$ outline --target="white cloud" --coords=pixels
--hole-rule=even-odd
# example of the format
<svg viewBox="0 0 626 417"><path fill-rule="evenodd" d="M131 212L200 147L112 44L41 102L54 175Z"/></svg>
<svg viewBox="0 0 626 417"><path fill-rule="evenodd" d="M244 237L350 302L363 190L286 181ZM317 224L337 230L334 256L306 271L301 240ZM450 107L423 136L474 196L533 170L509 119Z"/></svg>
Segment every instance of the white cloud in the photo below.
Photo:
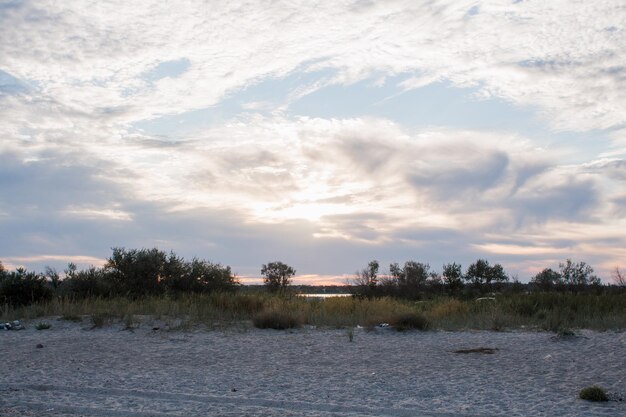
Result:
<svg viewBox="0 0 626 417"><path fill-rule="evenodd" d="M238 243L259 238L269 226L295 232L271 248L299 247L296 241L348 242L362 248L428 249L465 254L481 251L508 257L511 264L540 255L541 248L550 248L550 254L590 254L605 265L622 256L623 237L613 234L624 213L623 159L626 92L626 32L623 26L626 9L613 1L481 2L459 0L362 2L358 1L253 3L189 1L97 2L70 1L26 1L0 5L0 148L1 190L13 200L0 202L0 228L19 234L15 247L38 247L41 254L73 240L88 223L107 249L115 232L140 245L184 240L172 224L162 233L152 232L159 216L181 216L187 225L232 212L221 238L236 234ZM348 84L374 78L376 87L393 78L405 90L445 81L456 87L475 87L478 99L493 97L538 110L553 129L585 131L610 128L613 147L596 156L563 144L548 146L514 132L489 133L441 127L412 131L388 120L357 117L350 119L288 117L290 104L324 86ZM265 80L322 71L290 89L280 103L250 100L245 110L274 110L270 116L249 113L224 118L169 142L155 135L139 134L130 126L137 121L214 106L218 111L224 98ZM188 62L175 77L147 77L161 62ZM203 230L188 226L184 238L203 248L220 245L203 241ZM62 237L49 228L48 216L69 227ZM564 156L575 152L583 162L564 166Z"/></svg>
<svg viewBox="0 0 626 417"><path fill-rule="evenodd" d="M177 2L176 8L164 2L103 2L86 7L83 1L49 2L25 2L4 9L0 29L2 69L23 81L35 83L42 94L66 107L91 114L107 110L116 121L125 122L214 105L227 93L254 84L267 77L281 77L295 70L336 69L334 80L322 82L351 83L378 74L408 74L413 77L401 84L406 88L420 87L437 80L449 80L457 86L477 86L482 95L501 97L516 104L537 107L555 128L576 130L605 129L625 124L623 105L626 101L625 60L626 31L623 26L626 9L612 1L566 1L510 3L480 2L478 14L467 14L476 1L441 1L422 3L399 1L371 4L348 1L317 4L308 2L260 4L212 3L191 0ZM188 59L191 66L176 78L165 77L153 83L143 80L141 76L161 62Z"/></svg>

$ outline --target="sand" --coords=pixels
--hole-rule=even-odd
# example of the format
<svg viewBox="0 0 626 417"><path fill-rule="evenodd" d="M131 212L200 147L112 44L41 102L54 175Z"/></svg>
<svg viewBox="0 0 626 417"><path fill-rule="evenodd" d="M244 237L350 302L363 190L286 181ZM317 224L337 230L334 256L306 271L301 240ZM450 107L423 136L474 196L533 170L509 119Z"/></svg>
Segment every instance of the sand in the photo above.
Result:
<svg viewBox="0 0 626 417"><path fill-rule="evenodd" d="M249 329L170 331L153 329L149 323L129 332L120 325L90 330L87 321L81 324L51 319L52 329L37 331L32 323L23 331L0 332L1 371L0 376L0 416L402 416L626 416L626 402L591 403L576 398L580 388L596 383L606 388L613 398L626 398L626 333L580 331L578 337L559 339L550 333L526 331L500 332L396 332L390 329L355 329L353 342L349 341L347 330L324 330L309 328L287 331ZM493 353L456 353L452 351L480 347L496 348Z"/></svg>

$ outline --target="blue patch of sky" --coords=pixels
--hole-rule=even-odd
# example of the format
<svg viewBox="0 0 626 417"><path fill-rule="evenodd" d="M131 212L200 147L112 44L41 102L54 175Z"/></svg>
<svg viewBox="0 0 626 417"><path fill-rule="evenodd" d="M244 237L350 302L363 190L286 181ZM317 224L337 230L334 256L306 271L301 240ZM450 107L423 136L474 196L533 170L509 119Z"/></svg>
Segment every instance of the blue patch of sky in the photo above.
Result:
<svg viewBox="0 0 626 417"><path fill-rule="evenodd" d="M302 98L290 106L290 110L293 114L327 118L344 118L370 116L387 118L409 127L419 128L437 126L465 129L511 129L528 131L541 129L541 124L537 118L535 109L516 106L502 99L497 98L481 99L477 96L479 88L458 88L447 82L436 82L420 88L404 91L398 85L406 76L388 78L383 86L373 86L372 80L366 80L350 85L331 85L318 90Z"/></svg>
<svg viewBox="0 0 626 417"><path fill-rule="evenodd" d="M476 5L472 7L466 12L465 19L468 19L478 14L480 10L480 7Z"/></svg>
<svg viewBox="0 0 626 417"><path fill-rule="evenodd" d="M0 3L0 17L4 17L7 11L9 11L13 9L17 9L23 5L23 2L19 0L7 0Z"/></svg>
<svg viewBox="0 0 626 417"><path fill-rule="evenodd" d="M133 127L146 134L159 137L165 137L169 140L181 139L197 131L211 127L246 113L267 113L284 104L287 97L292 91L304 85L309 85L321 79L325 79L333 76L335 71L326 70L314 72L293 72L282 78L270 78L250 85L245 88L230 92L220 101L218 105L174 115L167 115L156 118L135 123ZM266 107L259 109L247 109L246 105L251 103L265 103Z"/></svg>
<svg viewBox="0 0 626 417"><path fill-rule="evenodd" d="M0 95L6 94L7 95L23 93L28 91L30 86L28 84L13 76L7 72L0 70Z"/></svg>
<svg viewBox="0 0 626 417"><path fill-rule="evenodd" d="M146 81L153 82L165 78L174 78L178 77L188 70L191 64L187 58L180 58L182 59L166 61L160 63L150 70L147 71L140 77Z"/></svg>
<svg viewBox="0 0 626 417"><path fill-rule="evenodd" d="M420 129L432 127L508 132L514 132L539 141L542 146L557 147L561 145L574 146L592 155L606 150L608 139L605 131L576 132L554 131L540 116L537 108L516 105L500 98L492 97L487 99L479 98L478 94L480 87L460 88L446 81L438 82L405 92L398 85L411 74L388 77L383 85L375 83L380 75L349 85L333 84L325 86L290 103L286 111L287 116L301 116L327 118L379 117L389 119L409 128ZM310 86L317 82L332 79L335 74L334 69L314 72L295 71L283 78L269 78L228 94L216 106L139 122L133 125L148 135L165 136L169 140L176 140L247 113L268 113L286 103L290 94L304 86ZM261 109L246 109L245 105L252 102L266 103L268 107Z"/></svg>

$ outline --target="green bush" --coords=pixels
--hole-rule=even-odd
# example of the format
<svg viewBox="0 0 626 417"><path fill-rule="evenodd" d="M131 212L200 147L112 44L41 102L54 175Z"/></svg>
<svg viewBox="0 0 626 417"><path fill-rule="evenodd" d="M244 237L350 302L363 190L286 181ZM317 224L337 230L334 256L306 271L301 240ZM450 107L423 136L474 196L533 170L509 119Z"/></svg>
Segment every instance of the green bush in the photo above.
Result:
<svg viewBox="0 0 626 417"><path fill-rule="evenodd" d="M62 296L74 299L96 298L101 297L108 297L115 293L114 286L109 275L103 269L99 269L94 267L91 267L86 270L76 272L72 271L59 285L59 292Z"/></svg>
<svg viewBox="0 0 626 417"><path fill-rule="evenodd" d="M603 388L594 385L594 386L587 387L583 389L579 392L579 398L584 400L596 402L604 402L609 400Z"/></svg>
<svg viewBox="0 0 626 417"><path fill-rule="evenodd" d="M397 331L415 330L426 330L431 326L427 318L420 314L414 313L408 313L404 314L400 314L393 317L389 320L389 324Z"/></svg>
<svg viewBox="0 0 626 417"><path fill-rule="evenodd" d="M194 293L208 293L218 291L233 291L239 286L236 278L229 267L194 258L190 263L171 252L168 254L156 248L139 250L135 249L113 248L113 253L104 266L104 270L109 280L113 283L118 295L123 295L134 299L147 296L160 295L165 292L175 295Z"/></svg>
<svg viewBox="0 0 626 417"><path fill-rule="evenodd" d="M288 329L300 327L302 323L301 318L292 313L274 310L266 310L256 315L253 319L253 325L258 328L265 329L270 328L280 330Z"/></svg>
<svg viewBox="0 0 626 417"><path fill-rule="evenodd" d="M45 322L40 322L34 327L38 330L43 330L50 329L51 327L51 325L49 323Z"/></svg>
<svg viewBox="0 0 626 417"><path fill-rule="evenodd" d="M39 302L47 301L52 298L53 294L52 290L47 285L44 276L31 272L26 272L26 270L21 268L9 273L5 272L0 276L0 303L5 303L11 306L24 306Z"/></svg>

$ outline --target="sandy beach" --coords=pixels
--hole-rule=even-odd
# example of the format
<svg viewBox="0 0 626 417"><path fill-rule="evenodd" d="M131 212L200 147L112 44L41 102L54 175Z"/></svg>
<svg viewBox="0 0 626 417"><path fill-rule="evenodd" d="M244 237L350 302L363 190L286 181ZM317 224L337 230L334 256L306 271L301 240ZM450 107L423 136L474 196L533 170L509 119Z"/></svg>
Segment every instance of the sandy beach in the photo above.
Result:
<svg viewBox="0 0 626 417"><path fill-rule="evenodd" d="M2 358L0 377L0 415L7 416L441 416L626 416L626 402L590 403L577 399L578 390L595 383L606 388L613 398L626 398L626 333L579 331L577 337L560 339L550 333L525 331L503 332L396 332L390 329L355 329L353 341L349 341L347 330L324 330L307 328L291 331L246 329L170 331L147 323L130 332L120 324L91 330L87 320L79 324L50 318L52 329L37 331L31 322L26 330L0 332L0 351ZM452 351L479 347L497 348L494 354L459 354Z"/></svg>

